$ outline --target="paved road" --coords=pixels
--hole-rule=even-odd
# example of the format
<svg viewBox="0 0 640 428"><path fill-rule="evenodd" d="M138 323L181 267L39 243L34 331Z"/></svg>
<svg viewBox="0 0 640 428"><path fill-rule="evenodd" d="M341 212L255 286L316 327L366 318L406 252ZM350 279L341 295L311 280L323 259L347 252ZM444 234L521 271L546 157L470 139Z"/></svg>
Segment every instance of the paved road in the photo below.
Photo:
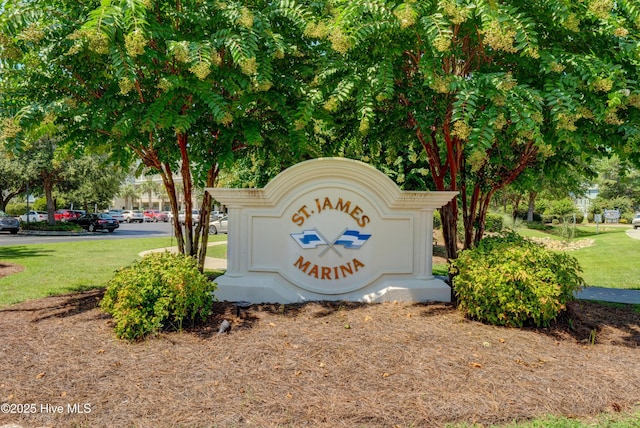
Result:
<svg viewBox="0 0 640 428"><path fill-rule="evenodd" d="M102 232L78 236L57 236L19 235L14 235L4 232L0 232L0 246L10 246L34 244L57 242L65 242L85 240L93 240L116 239L143 237L154 237L171 236L172 232L172 227L171 223L131 223L133 224L122 223L114 233Z"/></svg>
<svg viewBox="0 0 640 428"><path fill-rule="evenodd" d="M638 229L630 229L626 231L627 235L631 237L631 238L638 239L640 240L640 228Z"/></svg>

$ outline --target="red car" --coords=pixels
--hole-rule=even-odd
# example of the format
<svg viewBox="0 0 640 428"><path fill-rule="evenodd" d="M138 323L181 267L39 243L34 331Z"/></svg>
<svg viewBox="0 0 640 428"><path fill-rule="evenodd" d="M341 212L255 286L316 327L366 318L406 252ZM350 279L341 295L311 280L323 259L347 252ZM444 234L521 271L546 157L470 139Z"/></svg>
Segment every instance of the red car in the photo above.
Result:
<svg viewBox="0 0 640 428"><path fill-rule="evenodd" d="M168 216L164 213L157 210L146 210L142 213L147 220L148 221L152 221L156 222L160 221L167 222L168 220Z"/></svg>
<svg viewBox="0 0 640 428"><path fill-rule="evenodd" d="M54 216L55 221L62 221L64 222L76 219L82 215L82 213L83 212L66 209L63 209L55 211Z"/></svg>

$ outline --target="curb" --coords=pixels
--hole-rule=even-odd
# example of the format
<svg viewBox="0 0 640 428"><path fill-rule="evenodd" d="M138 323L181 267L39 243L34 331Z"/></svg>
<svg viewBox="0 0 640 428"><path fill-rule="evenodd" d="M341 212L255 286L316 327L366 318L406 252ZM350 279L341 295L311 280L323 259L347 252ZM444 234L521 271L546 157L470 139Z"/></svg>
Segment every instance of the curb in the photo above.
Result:
<svg viewBox="0 0 640 428"><path fill-rule="evenodd" d="M81 236L90 235L91 233L84 231L49 231L27 230L20 230L17 235L22 235L45 236Z"/></svg>

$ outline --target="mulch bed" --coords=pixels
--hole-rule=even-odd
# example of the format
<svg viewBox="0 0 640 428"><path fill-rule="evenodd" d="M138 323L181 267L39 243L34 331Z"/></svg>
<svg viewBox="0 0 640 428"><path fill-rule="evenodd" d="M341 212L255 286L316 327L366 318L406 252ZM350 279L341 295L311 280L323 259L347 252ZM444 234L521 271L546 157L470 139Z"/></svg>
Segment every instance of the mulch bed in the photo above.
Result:
<svg viewBox="0 0 640 428"><path fill-rule="evenodd" d="M21 272L25 269L24 268L23 266L12 263L0 262L0 278L13 274Z"/></svg>
<svg viewBox="0 0 640 428"><path fill-rule="evenodd" d="M559 323L547 329L515 329L490 326L465 319L449 304L371 304L313 302L301 305L254 305L238 314L232 304L218 303L208 322L179 333L163 333L139 343L128 343L115 338L111 319L96 307L103 293L96 290L23 303L0 310L0 403L36 405L31 414L0 413L0 424L14 424L24 427L243 427L411 427L436 427L455 422L495 424L552 414L585 419L603 412L636 412L640 403L640 315L625 307L614 308L590 302L572 302ZM216 334L223 319L232 323L228 334Z"/></svg>

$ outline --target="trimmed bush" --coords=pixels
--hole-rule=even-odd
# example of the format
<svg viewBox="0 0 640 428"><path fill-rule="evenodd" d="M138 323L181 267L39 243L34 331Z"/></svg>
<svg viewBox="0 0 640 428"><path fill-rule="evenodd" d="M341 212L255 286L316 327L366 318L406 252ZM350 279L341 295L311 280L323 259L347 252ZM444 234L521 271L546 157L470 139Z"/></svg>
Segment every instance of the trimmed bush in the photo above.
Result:
<svg viewBox="0 0 640 428"><path fill-rule="evenodd" d="M56 221L54 225L50 225L46 222L32 222L28 223L24 222L21 223L21 227L23 230L42 231L83 231L84 229L76 224L67 222Z"/></svg>
<svg viewBox="0 0 640 428"><path fill-rule="evenodd" d="M435 211L433 215L433 226L434 230L438 230L442 228L442 225L440 213L439 211Z"/></svg>
<svg viewBox="0 0 640 428"><path fill-rule="evenodd" d="M497 233L503 231L503 224L504 220L502 215L497 214L493 214L489 213L491 214L487 214L485 222L485 232L493 232Z"/></svg>
<svg viewBox="0 0 640 428"><path fill-rule="evenodd" d="M213 293L217 286L200 272L195 259L188 256L165 252L150 254L132 265L117 271L115 277L108 282L105 295L100 305L103 310L114 317L116 334L119 338L129 340L139 340L150 334L154 334L163 329L174 330L182 330L183 320L194 321L199 318L204 321L209 314L213 303Z"/></svg>
<svg viewBox="0 0 640 428"><path fill-rule="evenodd" d="M25 214L27 210L27 206L26 203L11 203L6 205L5 211L8 215L16 217Z"/></svg>
<svg viewBox="0 0 640 428"><path fill-rule="evenodd" d="M584 282L581 276L582 271L576 259L566 254L547 250L541 246L512 232L483 239L476 248L462 251L457 259L451 262L450 269L460 309L469 317L489 324L519 327L532 324L538 326L548 325L564 309L567 302L573 299L573 293L582 287Z"/></svg>

